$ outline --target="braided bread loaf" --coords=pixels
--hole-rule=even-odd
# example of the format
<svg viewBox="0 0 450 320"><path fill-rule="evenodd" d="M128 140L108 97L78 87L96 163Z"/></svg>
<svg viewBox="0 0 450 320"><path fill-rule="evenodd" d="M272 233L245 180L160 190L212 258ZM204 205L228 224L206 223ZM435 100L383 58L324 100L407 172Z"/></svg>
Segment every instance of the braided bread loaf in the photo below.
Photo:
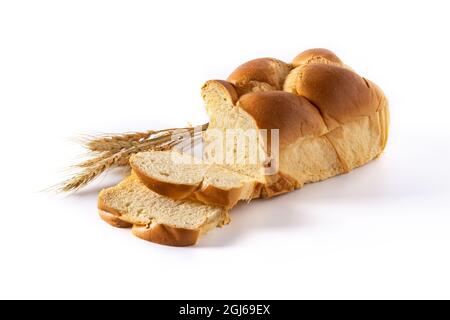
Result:
<svg viewBox="0 0 450 320"><path fill-rule="evenodd" d="M372 82L358 75L348 67L331 51L324 49L310 49L296 56L290 64L270 58L252 60L238 67L226 80L210 80L202 88L202 94L210 120L205 136L210 145L214 145L214 133L230 129L279 130L279 155L275 160L269 147L259 143L257 153L265 155L255 164L231 163L226 168L248 178L227 189L225 184L206 175L194 182L182 178L190 172L177 164L163 164L171 174L160 175L144 168L145 160L154 156L142 154L132 157L131 165L144 184L156 192L175 199L196 199L205 203L232 207L238 200L259 197L270 197L302 187L306 183L314 182L347 172L366 163L380 155L386 145L389 122L388 102L382 91ZM266 166L276 160L276 171L267 175ZM236 152L234 144L225 144L226 152ZM209 155L207 146L205 156Z"/></svg>

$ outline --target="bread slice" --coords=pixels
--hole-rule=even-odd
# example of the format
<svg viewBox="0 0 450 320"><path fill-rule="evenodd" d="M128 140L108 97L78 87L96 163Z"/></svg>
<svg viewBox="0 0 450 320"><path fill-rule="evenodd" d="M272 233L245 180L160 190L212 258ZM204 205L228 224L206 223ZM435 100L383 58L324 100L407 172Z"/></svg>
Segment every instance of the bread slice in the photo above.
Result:
<svg viewBox="0 0 450 320"><path fill-rule="evenodd" d="M115 186L101 191L98 200L99 213L102 219L115 227L131 228L134 235L145 240L165 245L176 246L185 246L194 245L201 235L216 227L229 223L228 211L222 207L208 205L193 201L177 201L158 194L148 189L133 173Z"/></svg>
<svg viewBox="0 0 450 320"><path fill-rule="evenodd" d="M210 120L206 131L204 135L205 142L204 157L212 162L223 163L232 170L252 177L259 182L265 183L266 177L266 171L263 166L270 161L270 154L268 156L265 148L266 136L260 135L259 128L253 117L242 108L236 106L238 97L233 86L229 83L225 81L215 80L210 80L205 83L202 88L202 97Z"/></svg>
<svg viewBox="0 0 450 320"><path fill-rule="evenodd" d="M173 150L171 151L152 151L139 153L132 156L130 162L134 172L147 187L160 194L178 200L187 199L196 200L208 204L221 206L229 208L233 206L240 200L250 200L257 194L260 187L260 183L252 177L232 170L222 165L205 163L197 164L191 155L185 154Z"/></svg>

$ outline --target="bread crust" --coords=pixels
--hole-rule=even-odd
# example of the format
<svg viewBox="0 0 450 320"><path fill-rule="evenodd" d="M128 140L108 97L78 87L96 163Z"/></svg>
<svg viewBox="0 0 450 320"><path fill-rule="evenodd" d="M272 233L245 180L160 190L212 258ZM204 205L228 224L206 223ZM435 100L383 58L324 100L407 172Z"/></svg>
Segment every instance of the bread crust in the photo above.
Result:
<svg viewBox="0 0 450 320"><path fill-rule="evenodd" d="M365 116L369 116L375 113L379 105L378 97L364 79L349 69L333 65L325 64L309 64L303 68L302 72L296 84L296 90L298 94L304 97L314 104L321 114L329 130L330 131L345 123L353 121Z"/></svg>
<svg viewBox="0 0 450 320"><path fill-rule="evenodd" d="M293 191L297 187L297 183L295 179L284 173L280 172L272 176L267 177L267 181L266 185L262 188L261 193L261 197L268 198L286 193Z"/></svg>
<svg viewBox="0 0 450 320"><path fill-rule="evenodd" d="M179 228L175 228L162 224L155 224L151 225L133 225L132 229L132 233L137 237L144 240L164 245L181 247L195 245L199 238L200 234L200 230L194 230Z"/></svg>
<svg viewBox="0 0 450 320"><path fill-rule="evenodd" d="M191 195L190 199L194 199L203 203L222 206L229 209L235 206L239 200L250 200L259 197L261 188L263 187L263 184L257 181L254 181L245 186L244 184L240 187L227 189L221 189L216 187L212 185L209 185L204 188L200 188L195 192Z"/></svg>
<svg viewBox="0 0 450 320"><path fill-rule="evenodd" d="M293 59L292 64L295 67L302 65L314 63L323 63L330 64L343 65L342 61L331 51L327 49L321 48L314 48L312 49L306 50L299 54Z"/></svg>
<svg viewBox="0 0 450 320"><path fill-rule="evenodd" d="M239 96L233 84L229 82L222 80L208 80L202 87L202 92L205 92L211 90L212 88L216 88L220 93L221 91L222 96L232 104L234 105L238 100ZM202 94L202 95L205 100L205 94Z"/></svg>
<svg viewBox="0 0 450 320"><path fill-rule="evenodd" d="M271 91L267 92L256 92L243 95L239 100L237 105L251 115L260 129L279 129L279 137L280 147L284 147L296 141L299 137L316 136L324 134L327 130L321 115L319 111L305 98L294 94L282 91Z"/></svg>
<svg viewBox="0 0 450 320"><path fill-rule="evenodd" d="M185 184L179 184L171 183L155 179L141 171L141 169L131 161L130 164L132 168L134 173L139 177L140 181L150 189L155 192L161 195L169 197L175 200L179 200L186 199L199 188L197 185Z"/></svg>
<svg viewBox="0 0 450 320"><path fill-rule="evenodd" d="M196 200L206 204L222 206L226 208L231 208L241 199L240 197L242 193L243 187L234 188L226 189L220 189L212 185L208 185L205 189L200 187L188 197L191 199Z"/></svg>
<svg viewBox="0 0 450 320"><path fill-rule="evenodd" d="M112 213L105 210L99 209L98 212L101 219L111 225L118 228L130 228L134 225L130 223L120 219L120 217Z"/></svg>
<svg viewBox="0 0 450 320"><path fill-rule="evenodd" d="M284 82L284 80L291 69L291 66L280 60L272 58L260 58L252 60L241 65L234 71L231 74L227 79L227 81L233 84L240 95L254 91L258 91L281 90Z"/></svg>

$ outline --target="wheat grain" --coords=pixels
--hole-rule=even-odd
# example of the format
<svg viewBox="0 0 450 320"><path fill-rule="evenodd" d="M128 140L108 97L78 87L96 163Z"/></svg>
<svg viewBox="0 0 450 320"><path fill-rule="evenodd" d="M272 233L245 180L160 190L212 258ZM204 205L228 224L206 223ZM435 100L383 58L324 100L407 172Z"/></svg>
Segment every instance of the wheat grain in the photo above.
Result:
<svg viewBox="0 0 450 320"><path fill-rule="evenodd" d="M143 132L137 132L118 134L104 134L96 136L89 135L83 136L79 139L82 145L89 150L97 152L110 151L116 151L134 146L148 139L155 138L159 136L166 135L171 135L178 130L187 131L185 132L192 131L196 128L189 127L185 128L171 128L159 130L150 130Z"/></svg>
<svg viewBox="0 0 450 320"><path fill-rule="evenodd" d="M154 132L156 131L150 130L145 132L141 132L118 134L105 134L97 136L83 136L79 139L81 143L85 148L89 150L98 152L109 151L115 151L132 146L141 141L147 139L152 135L156 133Z"/></svg>

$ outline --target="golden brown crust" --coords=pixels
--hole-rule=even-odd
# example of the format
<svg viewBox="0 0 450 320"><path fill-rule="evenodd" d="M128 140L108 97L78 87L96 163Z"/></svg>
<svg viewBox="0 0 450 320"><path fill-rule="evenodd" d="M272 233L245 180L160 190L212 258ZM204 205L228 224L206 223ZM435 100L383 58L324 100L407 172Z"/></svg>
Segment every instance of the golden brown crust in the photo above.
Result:
<svg viewBox="0 0 450 320"><path fill-rule="evenodd" d="M187 199L199 187L196 185L179 184L171 183L159 180L147 175L140 170L139 166L135 166L132 161L130 163L134 173L138 176L140 181L150 189L155 192L161 195L169 197L176 200Z"/></svg>
<svg viewBox="0 0 450 320"><path fill-rule="evenodd" d="M300 137L315 136L320 135L326 132L326 127L319 112L309 101L302 97L283 91L272 91L268 92L257 92L246 94L240 98L238 105L253 117L260 129L279 129L280 147L283 147L295 141Z"/></svg>
<svg viewBox="0 0 450 320"><path fill-rule="evenodd" d="M200 234L200 230L193 230L180 228L176 228L172 227L162 224L154 224L152 225L133 225L132 229L132 233L139 238L148 241L164 245L173 246L178 246L178 247L195 245L199 238Z"/></svg>
<svg viewBox="0 0 450 320"><path fill-rule="evenodd" d="M100 209L99 208L98 213L102 220L115 227L120 228L130 228L134 225L132 224L122 220L116 215L107 211Z"/></svg>
<svg viewBox="0 0 450 320"><path fill-rule="evenodd" d="M235 88L232 83L222 80L209 80L202 86L202 90L203 98L205 98L205 94L211 90L214 89L221 92L225 99L227 99L230 103L235 104L238 100L239 97L237 92Z"/></svg>
<svg viewBox="0 0 450 320"><path fill-rule="evenodd" d="M342 61L331 51L327 49L321 48L314 48L302 52L293 59L292 64L295 67L306 64L315 63L328 63L333 64L342 65Z"/></svg>
<svg viewBox="0 0 450 320"><path fill-rule="evenodd" d="M363 116L368 116L376 112L383 94L378 88L343 65L342 61L330 50L318 48L304 51L295 57L292 64L297 68L292 69L289 65L279 60L270 58L264 58L252 60L240 66L227 78L234 85L233 96L234 102L236 91L240 98L237 104L254 117L260 128L277 128L284 132L286 139L282 139L282 144L288 144L293 142L296 138L311 135L322 135L344 123L355 120ZM286 91L306 99L313 104L313 108L306 102L283 96ZM318 120L317 111L319 111L323 119ZM328 128L323 131L323 122Z"/></svg>
<svg viewBox="0 0 450 320"><path fill-rule="evenodd" d="M282 90L284 80L291 69L291 66L279 60L271 58L259 58L247 62L238 67L226 80L233 84L240 95L250 92L255 91Z"/></svg>
<svg viewBox="0 0 450 320"><path fill-rule="evenodd" d="M330 131L344 123L356 120L361 117L368 116L376 112L379 104L378 98L367 84L364 79L349 69L333 65L325 64L309 64L304 67L301 75L297 82L296 87L297 93L305 97L318 108Z"/></svg>
<svg viewBox="0 0 450 320"><path fill-rule="evenodd" d="M268 198L292 191L296 188L296 180L286 174L280 172L276 174L267 177L267 183L263 188L261 192L261 197Z"/></svg>
<svg viewBox="0 0 450 320"><path fill-rule="evenodd" d="M230 208L234 206L240 199L243 187L236 188L226 189L220 189L212 185L208 185L205 189L199 189L192 193L189 198L195 200L199 201L206 204L222 206L226 208Z"/></svg>

